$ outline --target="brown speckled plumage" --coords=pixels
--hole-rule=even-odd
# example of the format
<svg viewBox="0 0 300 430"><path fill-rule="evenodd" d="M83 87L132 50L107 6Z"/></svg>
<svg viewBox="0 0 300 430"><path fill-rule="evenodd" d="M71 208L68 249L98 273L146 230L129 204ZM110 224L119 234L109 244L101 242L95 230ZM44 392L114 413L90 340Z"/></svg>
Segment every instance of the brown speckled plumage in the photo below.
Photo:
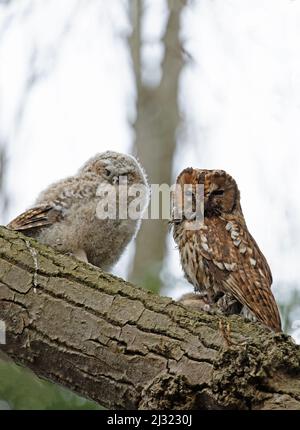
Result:
<svg viewBox="0 0 300 430"><path fill-rule="evenodd" d="M204 184L204 222L198 230L189 230L188 225L191 221L184 219L180 222L174 222L174 238L179 248L183 269L188 280L194 285L195 289L205 295L207 300L212 303L217 303L224 313L242 313L247 316L253 316L265 325L276 331L281 331L281 324L279 312L273 295L271 291L272 277L270 269L266 260L247 228L240 204L240 194L235 180L225 172L220 170L204 170L188 168L184 170L179 176L176 182L182 186L186 184Z"/></svg>

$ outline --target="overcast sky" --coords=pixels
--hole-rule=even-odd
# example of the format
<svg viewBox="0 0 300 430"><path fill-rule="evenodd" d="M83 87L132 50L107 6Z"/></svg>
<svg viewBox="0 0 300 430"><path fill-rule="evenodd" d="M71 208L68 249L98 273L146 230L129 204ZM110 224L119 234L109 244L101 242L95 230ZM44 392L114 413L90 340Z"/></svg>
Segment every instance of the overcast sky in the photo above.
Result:
<svg viewBox="0 0 300 430"><path fill-rule="evenodd" d="M266 255L272 268L276 296L285 299L294 285L300 289L298 267L300 252L299 150L300 130L300 0L194 0L185 10L182 21L182 41L193 60L182 73L180 103L187 128L180 134L174 176L185 166L224 169L234 176L241 190L243 208L249 229ZM50 183L75 172L85 160L97 152L109 149L128 152L133 140L132 122L135 114L135 90L126 38L130 33L125 1L119 0L18 0L7 6L0 6L0 138L8 142L9 164L7 183L11 199L6 221L30 205L40 191ZM160 40L166 18L165 0L150 0L148 5L144 38L148 42L143 53L146 68L144 78L153 85L160 77L158 65L162 55ZM166 265L175 278L183 278L174 244L170 237L170 257ZM182 292L182 283L175 284L165 292L176 297ZM126 275L126 260L122 260L118 267L118 273ZM27 98L26 86L36 80ZM294 316L300 320L300 310Z"/></svg>

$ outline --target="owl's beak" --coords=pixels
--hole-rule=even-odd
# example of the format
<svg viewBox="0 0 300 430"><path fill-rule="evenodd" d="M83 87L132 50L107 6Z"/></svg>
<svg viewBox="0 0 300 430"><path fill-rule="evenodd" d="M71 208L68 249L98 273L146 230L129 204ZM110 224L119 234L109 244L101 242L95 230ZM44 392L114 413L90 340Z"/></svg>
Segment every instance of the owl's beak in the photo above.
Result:
<svg viewBox="0 0 300 430"><path fill-rule="evenodd" d="M167 222L171 225L179 225L182 221L182 219L172 219Z"/></svg>

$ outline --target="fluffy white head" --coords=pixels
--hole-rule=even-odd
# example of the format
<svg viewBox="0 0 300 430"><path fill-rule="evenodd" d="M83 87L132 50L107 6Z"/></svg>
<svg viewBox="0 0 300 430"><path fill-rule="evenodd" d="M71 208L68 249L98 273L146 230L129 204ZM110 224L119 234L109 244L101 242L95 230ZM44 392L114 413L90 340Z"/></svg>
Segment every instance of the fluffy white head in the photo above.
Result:
<svg viewBox="0 0 300 430"><path fill-rule="evenodd" d="M129 185L139 183L148 186L147 177L142 167L137 160L133 156L111 151L106 151L98 154L93 157L84 164L79 171L79 175L87 173L92 173L101 175L105 179L109 181L116 177L127 176Z"/></svg>

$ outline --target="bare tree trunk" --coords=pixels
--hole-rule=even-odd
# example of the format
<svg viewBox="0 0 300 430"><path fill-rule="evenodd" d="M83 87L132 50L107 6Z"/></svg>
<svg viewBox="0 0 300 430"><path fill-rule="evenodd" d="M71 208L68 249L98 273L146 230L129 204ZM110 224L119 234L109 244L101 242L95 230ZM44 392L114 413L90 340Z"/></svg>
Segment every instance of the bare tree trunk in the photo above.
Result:
<svg viewBox="0 0 300 430"><path fill-rule="evenodd" d="M224 323L230 323L231 334L224 335L224 331L220 329L219 318L190 310L166 298L162 298L69 257L64 256L17 233L0 228L0 319L6 323L7 343L0 348L16 361L32 369L37 375L47 378L90 398L109 408L160 409L300 409L300 349L288 336L271 333L258 324L246 323L239 317L224 318Z"/></svg>
<svg viewBox="0 0 300 430"><path fill-rule="evenodd" d="M152 88L146 86L141 79L142 70L140 52L142 47L141 32L141 23L143 16L143 3L139 0L134 0L130 2L132 9L133 33L131 39L131 49L137 86L137 117L135 125L136 136L135 151L145 168L151 182L157 184L172 184L172 173L173 157L176 147L176 132L180 123L180 118L178 104L178 98L179 78L184 64L179 36L181 13L186 3L182 0L173 0L168 2L170 13L163 41L165 49L165 55L162 65L162 78L159 86ZM136 246L136 252L131 280L156 291L160 290L160 280L159 275L166 251L167 222L156 220L145 220L137 239Z"/></svg>

